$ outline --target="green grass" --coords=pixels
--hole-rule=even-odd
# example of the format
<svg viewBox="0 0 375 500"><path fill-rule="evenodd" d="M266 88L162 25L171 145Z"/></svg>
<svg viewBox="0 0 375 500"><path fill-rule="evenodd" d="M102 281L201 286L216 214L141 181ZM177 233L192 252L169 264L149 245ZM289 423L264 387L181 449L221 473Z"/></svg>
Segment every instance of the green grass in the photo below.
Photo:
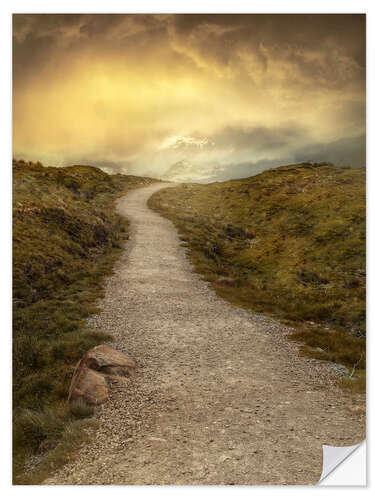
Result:
<svg viewBox="0 0 375 500"><path fill-rule="evenodd" d="M219 295L236 305L272 315L301 327L295 340L302 341L307 345L324 349L324 354L310 351L310 356L342 362L351 370L355 367L356 372L365 367L365 235L365 170L346 167L336 167L330 164L302 164L286 166L270 170L250 178L204 185L186 184L158 192L149 200L149 206L174 222L197 272L207 281L214 282L221 276L230 277L233 281L231 286L217 284L213 285Z"/></svg>
<svg viewBox="0 0 375 500"><path fill-rule="evenodd" d="M65 402L75 364L89 348L109 339L108 335L87 328L86 319L98 310L97 301L103 294L103 279L112 273L112 268L128 236L128 222L115 212L115 199L129 190L153 182L153 179L120 175L110 176L97 168L88 166L75 166L63 168L46 167L21 160L13 162L13 396L13 428L14 484L34 483L71 455L80 436L84 437L83 428L90 423L92 409L69 405ZM40 465L29 472L24 469L32 456L40 456Z"/></svg>

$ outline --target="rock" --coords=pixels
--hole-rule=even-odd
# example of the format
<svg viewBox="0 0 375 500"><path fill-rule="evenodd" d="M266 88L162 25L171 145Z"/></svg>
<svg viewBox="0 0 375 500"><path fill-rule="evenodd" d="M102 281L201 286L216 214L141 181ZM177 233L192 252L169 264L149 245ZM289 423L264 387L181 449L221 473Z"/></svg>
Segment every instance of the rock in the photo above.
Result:
<svg viewBox="0 0 375 500"><path fill-rule="evenodd" d="M214 280L213 285L218 286L225 286L234 287L235 285L235 281L233 278L227 277L219 277L215 282Z"/></svg>
<svg viewBox="0 0 375 500"><path fill-rule="evenodd" d="M68 401L72 402L80 399L91 405L99 405L105 402L109 396L109 389L107 379L114 377L126 377L134 375L136 364L132 358L106 345L99 345L89 350L76 366L71 383L69 392Z"/></svg>
<svg viewBox="0 0 375 500"><path fill-rule="evenodd" d="M72 402L79 400L84 400L87 404L94 405L99 405L105 402L109 396L108 384L104 375L93 370L87 367L85 363L85 357L76 365L69 392L68 401Z"/></svg>
<svg viewBox="0 0 375 500"><path fill-rule="evenodd" d="M99 345L88 351L84 357L86 365L93 370L110 375L126 377L133 376L135 371L136 363L131 357L106 345Z"/></svg>

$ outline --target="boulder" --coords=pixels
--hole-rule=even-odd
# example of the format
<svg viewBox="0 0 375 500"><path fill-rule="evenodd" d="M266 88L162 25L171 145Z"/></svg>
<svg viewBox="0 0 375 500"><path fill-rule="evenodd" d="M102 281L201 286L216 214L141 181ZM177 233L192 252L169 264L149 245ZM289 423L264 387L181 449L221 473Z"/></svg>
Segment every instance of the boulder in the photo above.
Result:
<svg viewBox="0 0 375 500"><path fill-rule="evenodd" d="M135 371L136 363L131 357L106 345L99 345L89 350L86 354L84 358L86 366L91 369L104 374L125 377L133 376Z"/></svg>
<svg viewBox="0 0 375 500"><path fill-rule="evenodd" d="M136 365L134 360L129 356L118 351L106 345L99 345L89 350L76 366L71 383L69 392L68 401L73 402L73 401L82 400L91 405L99 405L105 402L109 396L109 392L108 379L113 380L119 377L128 377L134 375Z"/></svg>
<svg viewBox="0 0 375 500"><path fill-rule="evenodd" d="M73 376L69 392L68 401L73 402L73 401L82 400L90 405L99 405L105 402L109 396L108 384L104 375L87 367L85 363L85 359L83 357L76 366Z"/></svg>

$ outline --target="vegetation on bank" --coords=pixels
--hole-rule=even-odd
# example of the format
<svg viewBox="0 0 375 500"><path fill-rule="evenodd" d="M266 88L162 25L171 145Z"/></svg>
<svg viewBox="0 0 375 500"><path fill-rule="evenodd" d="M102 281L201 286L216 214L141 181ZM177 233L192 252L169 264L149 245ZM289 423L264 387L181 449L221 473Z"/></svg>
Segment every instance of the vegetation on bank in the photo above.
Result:
<svg viewBox="0 0 375 500"><path fill-rule="evenodd" d="M303 354L344 364L356 376L351 383L355 390L364 391L365 345L365 169L305 163L280 167L249 178L209 184L184 184L155 193L149 202L149 206L173 221L179 232L196 271L206 280L212 282L217 293L234 304L263 313L271 314L293 323L298 328L291 338L304 342Z"/></svg>
<svg viewBox="0 0 375 500"><path fill-rule="evenodd" d="M123 175L109 175L97 168L89 166L75 166L62 168L44 167L40 164L14 160L13 165L13 424L14 483L39 483L49 470L67 460L73 453L75 443L84 439L92 409L80 405L67 405L66 398L75 364L87 349L108 339L107 335L88 329L85 318L98 311L96 300L102 296L104 277L111 274L113 265L128 234L128 222L115 212L115 199L131 189L154 182L154 179ZM25 474L25 468L40 461L40 466L35 468L32 474Z"/></svg>

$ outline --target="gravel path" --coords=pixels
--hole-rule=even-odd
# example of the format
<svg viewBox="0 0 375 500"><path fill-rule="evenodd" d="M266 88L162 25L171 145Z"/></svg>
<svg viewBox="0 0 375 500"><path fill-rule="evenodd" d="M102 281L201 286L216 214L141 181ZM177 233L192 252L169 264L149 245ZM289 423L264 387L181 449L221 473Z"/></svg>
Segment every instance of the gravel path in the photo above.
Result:
<svg viewBox="0 0 375 500"><path fill-rule="evenodd" d="M225 302L192 271L172 223L147 208L147 199L164 185L155 184L132 192L118 202L118 209L132 221L131 238L113 276L109 278L101 313L90 320L91 324L113 335L113 346L134 356L139 366L134 378L112 385L110 400L98 410L99 427L90 443L82 448L76 461L67 465L44 484L315 484L321 475L322 444L345 446L357 443L365 437L364 397L345 395L330 383L333 368L323 362L297 357L297 345L285 339L290 330L276 321L262 316L248 313Z"/></svg>

